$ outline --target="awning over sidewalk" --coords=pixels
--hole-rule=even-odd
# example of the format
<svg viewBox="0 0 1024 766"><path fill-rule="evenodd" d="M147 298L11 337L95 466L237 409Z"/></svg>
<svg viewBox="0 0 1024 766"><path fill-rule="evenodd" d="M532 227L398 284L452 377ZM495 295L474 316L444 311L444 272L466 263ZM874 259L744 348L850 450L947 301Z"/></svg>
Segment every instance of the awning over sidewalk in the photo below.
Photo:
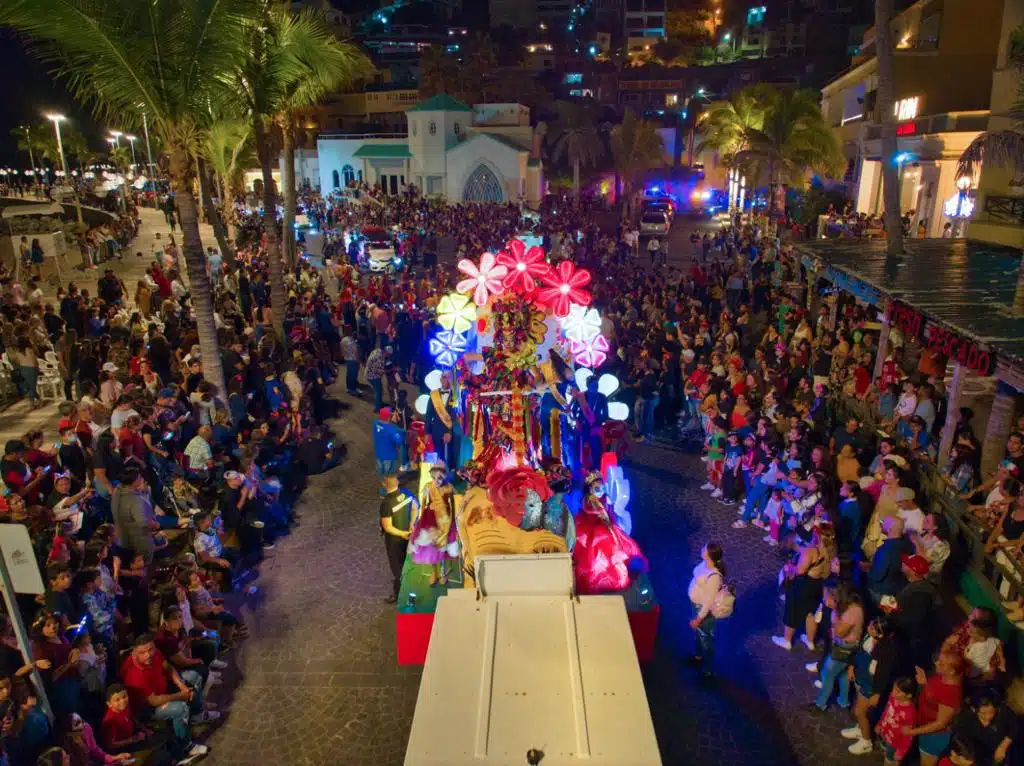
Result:
<svg viewBox="0 0 1024 766"><path fill-rule="evenodd" d="M1024 317L1012 315L1012 308L1022 257L1021 250L977 241L932 239L905 240L906 256L892 259L885 254L885 240L844 239L835 241L821 241L796 245L806 266L812 258L823 266L820 276L872 303L888 297L919 311L929 319L978 343L989 346L1002 357L1024 365Z"/></svg>

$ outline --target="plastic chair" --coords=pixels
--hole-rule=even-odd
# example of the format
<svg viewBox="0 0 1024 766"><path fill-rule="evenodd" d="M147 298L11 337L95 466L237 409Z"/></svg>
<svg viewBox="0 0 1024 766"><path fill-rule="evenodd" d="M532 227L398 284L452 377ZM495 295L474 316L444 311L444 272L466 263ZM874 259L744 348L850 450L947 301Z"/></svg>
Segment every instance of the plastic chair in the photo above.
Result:
<svg viewBox="0 0 1024 766"><path fill-rule="evenodd" d="M41 394L47 386L49 387L51 394L49 398L60 399L63 392L63 379L58 369L39 361L38 365L40 374L37 380L37 389Z"/></svg>

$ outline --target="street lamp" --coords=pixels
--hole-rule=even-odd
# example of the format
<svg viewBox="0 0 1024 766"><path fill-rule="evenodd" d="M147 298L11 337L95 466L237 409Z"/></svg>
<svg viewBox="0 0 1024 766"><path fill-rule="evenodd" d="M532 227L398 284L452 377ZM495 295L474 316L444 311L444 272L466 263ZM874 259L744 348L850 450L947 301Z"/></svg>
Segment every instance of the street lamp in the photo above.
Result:
<svg viewBox="0 0 1024 766"><path fill-rule="evenodd" d="M119 146L119 138L124 134L120 131L110 131L110 135L115 139L115 143L118 148Z"/></svg>
<svg viewBox="0 0 1024 766"><path fill-rule="evenodd" d="M58 152L61 164L61 168L66 174L67 168L63 148L60 127L60 123L67 118L61 114L55 113L45 115L47 119L53 122L55 131Z"/></svg>
<svg viewBox="0 0 1024 766"><path fill-rule="evenodd" d="M128 134L124 136L130 143L132 159L133 170L136 163L136 157L134 148L134 144L137 139L137 136Z"/></svg>

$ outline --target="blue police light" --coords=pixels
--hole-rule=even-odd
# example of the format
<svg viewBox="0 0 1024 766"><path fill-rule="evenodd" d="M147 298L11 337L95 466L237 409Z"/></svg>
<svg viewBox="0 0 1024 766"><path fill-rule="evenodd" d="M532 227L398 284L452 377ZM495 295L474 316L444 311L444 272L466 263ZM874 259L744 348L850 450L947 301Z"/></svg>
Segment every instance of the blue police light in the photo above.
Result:
<svg viewBox="0 0 1024 766"><path fill-rule="evenodd" d="M596 45L593 45L589 46L588 51L591 56L596 56L598 52L598 48Z"/></svg>
<svg viewBox="0 0 1024 766"><path fill-rule="evenodd" d="M893 158L895 163L898 165L910 161L914 158L914 154L910 152L900 152Z"/></svg>

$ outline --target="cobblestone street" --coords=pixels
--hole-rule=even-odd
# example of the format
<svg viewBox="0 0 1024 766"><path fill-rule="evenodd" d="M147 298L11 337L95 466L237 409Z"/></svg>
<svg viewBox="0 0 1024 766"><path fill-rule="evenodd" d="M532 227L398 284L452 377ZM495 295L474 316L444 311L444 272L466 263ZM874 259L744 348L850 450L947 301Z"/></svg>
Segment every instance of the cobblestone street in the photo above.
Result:
<svg viewBox="0 0 1024 766"><path fill-rule="evenodd" d="M334 424L349 451L345 464L314 480L300 502L301 526L272 552L262 567L260 602L247 605L245 613L254 630L236 659L241 671L226 720L208 739L214 750L206 763L387 766L401 765L419 684L419 671L396 666L393 607L384 603L390 577L376 523L376 500L368 401L355 401ZM633 483L634 533L651 560L653 582L662 605L658 657L644 672L649 698L665 764L782 764L854 763L837 731L849 721L846 712L814 717L803 709L812 698L812 676L802 667L812 656L802 648L788 655L768 641L779 625L776 576L781 564L778 553L761 543L756 529L731 530L735 512L710 500L696 488L704 481L699 457L657 445L633 448L626 473ZM713 538L724 544L730 577L739 587L736 615L720 626L719 681L704 687L682 661L692 648L686 587L702 543Z"/></svg>

